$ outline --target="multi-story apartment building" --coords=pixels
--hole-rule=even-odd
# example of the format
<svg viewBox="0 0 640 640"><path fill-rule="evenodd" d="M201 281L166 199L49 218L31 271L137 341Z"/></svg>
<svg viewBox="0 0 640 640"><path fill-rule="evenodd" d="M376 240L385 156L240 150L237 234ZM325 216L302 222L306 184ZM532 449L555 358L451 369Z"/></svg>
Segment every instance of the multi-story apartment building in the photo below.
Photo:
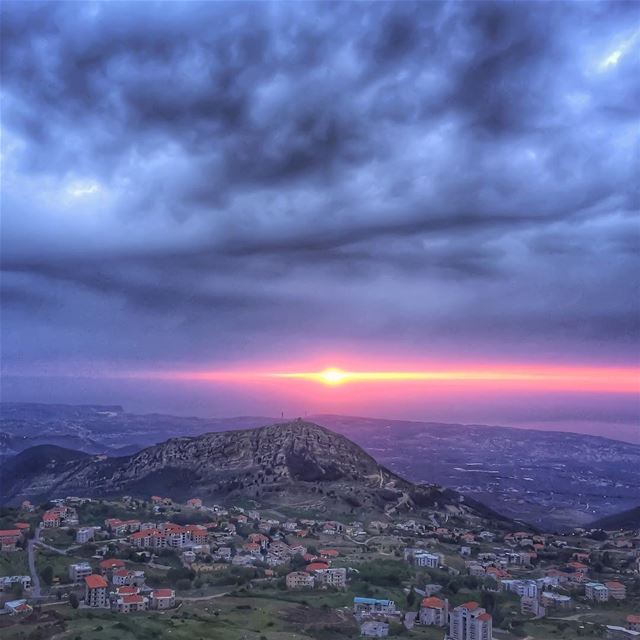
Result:
<svg viewBox="0 0 640 640"><path fill-rule="evenodd" d="M347 572L346 568L329 568L316 571L315 574L316 585L321 586L335 588L345 588L347 583Z"/></svg>
<svg viewBox="0 0 640 640"><path fill-rule="evenodd" d="M595 582L590 582L585 584L585 597L590 600L597 602L607 602L609 599L609 589L604 584Z"/></svg>
<svg viewBox="0 0 640 640"><path fill-rule="evenodd" d="M492 640L492 616L476 602L468 602L453 609L450 616L449 640Z"/></svg>
<svg viewBox="0 0 640 640"><path fill-rule="evenodd" d="M315 582L313 575L303 571L297 571L287 574L285 581L287 589L291 590L306 589L313 589Z"/></svg>
<svg viewBox="0 0 640 640"><path fill-rule="evenodd" d="M78 583L83 581L85 577L86 577L92 574L92 568L89 563L85 562L80 562L82 563L71 564L68 569L69 578L74 582Z"/></svg>
<svg viewBox="0 0 640 640"><path fill-rule="evenodd" d="M107 590L108 584L103 576L92 574L84 578L85 582L85 605L91 607L103 608L108 606Z"/></svg>
<svg viewBox="0 0 640 640"><path fill-rule="evenodd" d="M419 615L419 623L425 625L438 626L442 627L447 626L448 620L448 600L439 598L434 596L427 597L422 600Z"/></svg>

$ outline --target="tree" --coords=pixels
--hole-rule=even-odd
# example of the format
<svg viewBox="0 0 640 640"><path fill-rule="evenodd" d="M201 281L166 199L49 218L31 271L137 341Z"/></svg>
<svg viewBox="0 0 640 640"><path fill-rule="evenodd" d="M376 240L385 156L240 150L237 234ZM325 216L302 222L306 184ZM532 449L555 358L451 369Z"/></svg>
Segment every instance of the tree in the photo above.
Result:
<svg viewBox="0 0 640 640"><path fill-rule="evenodd" d="M71 606L73 609L77 609L79 606L79 600L76 594L72 592L69 596L69 602Z"/></svg>
<svg viewBox="0 0 640 640"><path fill-rule="evenodd" d="M407 606L410 610L413 605L414 605L415 601L415 592L412 586L407 596Z"/></svg>
<svg viewBox="0 0 640 640"><path fill-rule="evenodd" d="M185 578L184 578L177 580L176 585L177 590L182 590L182 591L191 589L191 581Z"/></svg>
<svg viewBox="0 0 640 640"><path fill-rule="evenodd" d="M41 571L41 576L44 583L48 586L52 585L53 579L53 569L49 564Z"/></svg>
<svg viewBox="0 0 640 640"><path fill-rule="evenodd" d="M23 586L21 582L15 582L11 587L11 592L12 596L16 599L18 599L22 598L23 592Z"/></svg>

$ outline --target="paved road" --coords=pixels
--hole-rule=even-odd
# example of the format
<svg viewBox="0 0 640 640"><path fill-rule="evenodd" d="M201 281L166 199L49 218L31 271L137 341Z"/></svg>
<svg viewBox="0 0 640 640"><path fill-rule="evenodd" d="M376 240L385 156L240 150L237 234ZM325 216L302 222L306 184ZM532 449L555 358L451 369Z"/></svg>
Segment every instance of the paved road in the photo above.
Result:
<svg viewBox="0 0 640 640"><path fill-rule="evenodd" d="M210 600L223 597L229 594L231 592L227 591L228 592L223 592L218 594L214 594L209 596L189 597L182 597L176 598L182 601L203 601Z"/></svg>
<svg viewBox="0 0 640 640"><path fill-rule="evenodd" d="M28 561L32 584L31 591L31 596L35 598L41 597L41 589L40 580L36 569L34 548L35 544L39 541L40 529L36 528L34 539L29 539L28 544Z"/></svg>

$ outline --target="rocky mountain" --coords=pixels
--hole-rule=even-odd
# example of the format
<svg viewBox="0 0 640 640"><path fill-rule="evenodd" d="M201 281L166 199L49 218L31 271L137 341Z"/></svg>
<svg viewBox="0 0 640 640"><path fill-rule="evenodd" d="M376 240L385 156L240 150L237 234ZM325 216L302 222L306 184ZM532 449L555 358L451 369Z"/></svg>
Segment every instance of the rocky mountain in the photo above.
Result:
<svg viewBox="0 0 640 640"><path fill-rule="evenodd" d="M415 483L438 484L481 502L509 517L528 522L540 528L570 530L577 526L588 526L593 520L632 508L638 505L640 478L640 445L622 441L625 435L615 430L615 439L573 433L473 424L452 424L330 415L318 415L308 419L349 438L395 473ZM117 406L86 405L82 406L23 403L0 403L0 465L10 456L35 445L48 444L111 457L121 457L172 438L223 431L242 430L273 423L275 419L262 417L215 418L182 417L157 414L132 414Z"/></svg>
<svg viewBox="0 0 640 640"><path fill-rule="evenodd" d="M94 456L50 446L29 449L10 459L0 470L1 501L12 505L24 499L38 500L67 495L103 496L127 494L145 496L157 494L182 500L195 495L209 501L235 498L254 499L263 505L286 506L329 513L355 513L361 509L380 514L414 513L439 511L448 517L469 520L491 520L497 525L509 526L510 522L478 503L466 500L453 491L436 486L421 486L410 483L381 466L365 451L345 437L312 423L298 420L254 429L205 434L201 436L176 438L126 457L113 458Z"/></svg>

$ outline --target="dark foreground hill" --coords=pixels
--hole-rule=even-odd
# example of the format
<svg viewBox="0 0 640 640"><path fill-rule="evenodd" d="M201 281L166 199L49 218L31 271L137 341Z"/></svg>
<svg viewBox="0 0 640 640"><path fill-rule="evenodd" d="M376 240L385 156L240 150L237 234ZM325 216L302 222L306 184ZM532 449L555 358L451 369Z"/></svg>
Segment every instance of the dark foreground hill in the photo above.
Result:
<svg viewBox="0 0 640 640"><path fill-rule="evenodd" d="M383 514L440 512L446 516L466 520L490 520L508 527L510 523L479 503L466 500L456 492L436 486L414 485L381 466L365 451L345 437L314 424L298 420L254 429L212 433L196 437L175 438L125 457L111 458L76 452L52 446L33 447L9 459L0 470L0 498L4 504L15 504L24 499L40 500L69 495L102 497L125 494L145 496L157 494L181 500L196 495L209 501L240 497L254 499L264 504L336 513L356 513L361 510Z"/></svg>
<svg viewBox="0 0 640 640"><path fill-rule="evenodd" d="M587 528L609 530L634 529L640 529L640 506L628 510L599 519L589 524Z"/></svg>

